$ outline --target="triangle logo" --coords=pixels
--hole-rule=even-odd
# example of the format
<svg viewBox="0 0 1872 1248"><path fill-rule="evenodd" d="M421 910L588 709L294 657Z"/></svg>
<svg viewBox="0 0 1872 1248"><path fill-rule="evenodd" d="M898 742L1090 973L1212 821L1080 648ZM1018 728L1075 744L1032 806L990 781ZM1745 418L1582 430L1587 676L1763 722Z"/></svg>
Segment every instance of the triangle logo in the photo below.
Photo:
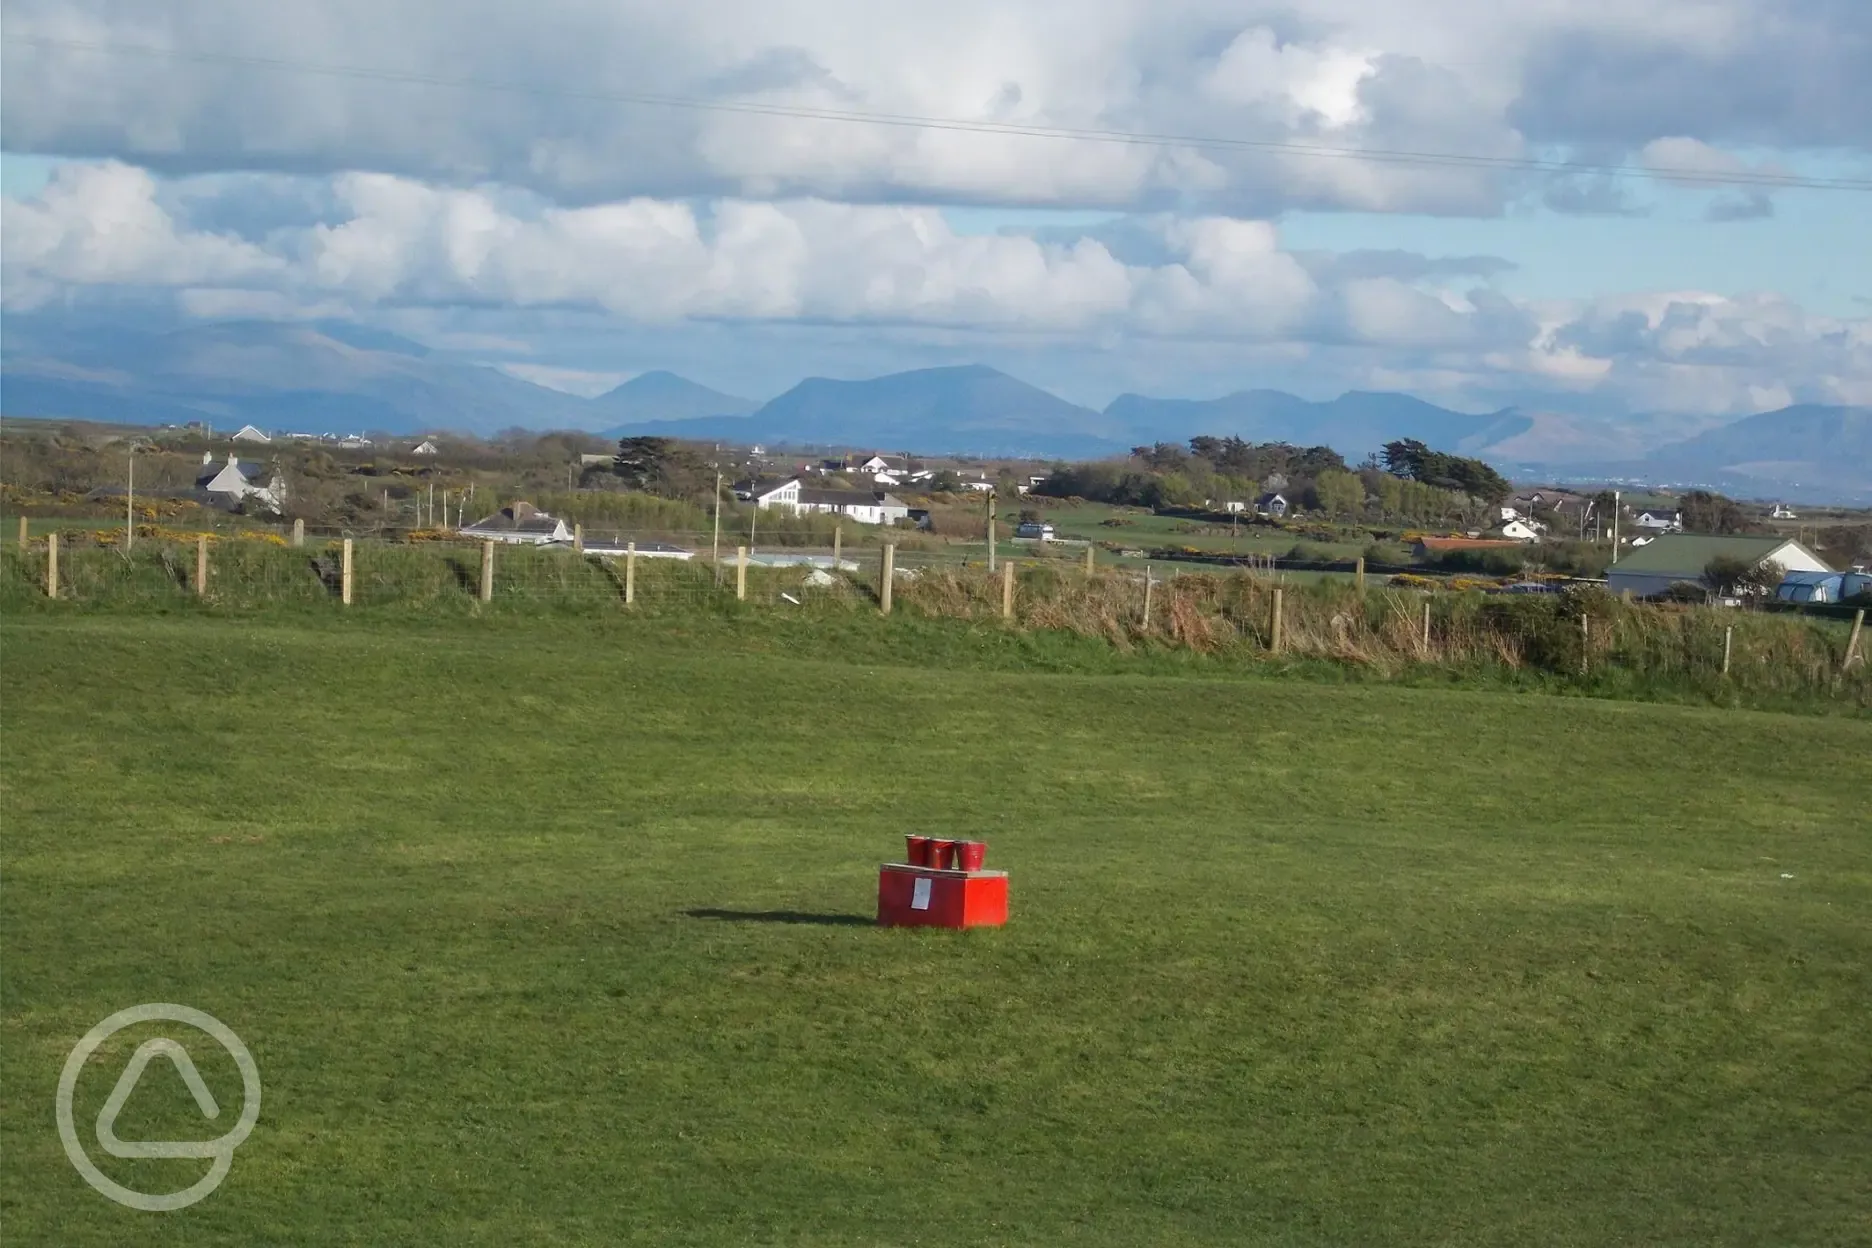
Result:
<svg viewBox="0 0 1872 1248"><path fill-rule="evenodd" d="M157 1037L146 1042L137 1049L123 1071L99 1114L96 1131L100 1146L111 1156L129 1159L154 1158L202 1158L214 1156L219 1145L218 1140L154 1142L122 1141L115 1133L116 1120L149 1064L158 1056L165 1057L174 1065L204 1116L212 1121L219 1116L219 1107L187 1051L175 1041Z"/></svg>

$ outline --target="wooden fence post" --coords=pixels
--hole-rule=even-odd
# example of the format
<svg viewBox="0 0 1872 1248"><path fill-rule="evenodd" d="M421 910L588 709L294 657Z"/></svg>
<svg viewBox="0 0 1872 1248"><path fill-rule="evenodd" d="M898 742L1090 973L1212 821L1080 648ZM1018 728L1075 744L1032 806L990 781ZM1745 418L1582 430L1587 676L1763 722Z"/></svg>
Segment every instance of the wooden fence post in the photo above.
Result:
<svg viewBox="0 0 1872 1248"><path fill-rule="evenodd" d="M1590 626L1590 616L1582 612L1581 619L1582 647L1581 676L1587 675L1589 671L1589 660L1591 639Z"/></svg>
<svg viewBox="0 0 1872 1248"><path fill-rule="evenodd" d="M300 548L304 546L305 526L303 518L296 518L293 523L291 538L291 547Z"/></svg>
<svg viewBox="0 0 1872 1248"><path fill-rule="evenodd" d="M1152 605L1154 586L1154 579L1150 565L1147 562L1145 593L1143 608L1142 627L1144 631L1149 631L1151 625Z"/></svg>
<svg viewBox="0 0 1872 1248"><path fill-rule="evenodd" d="M18 547L22 550L27 549L29 541L29 526L28 517L23 514L18 517Z"/></svg>
<svg viewBox="0 0 1872 1248"><path fill-rule="evenodd" d="M1015 576L1015 564L1011 558L1003 563L1001 615L1003 619L1012 620L1014 612Z"/></svg>
<svg viewBox="0 0 1872 1248"><path fill-rule="evenodd" d="M835 528L832 549L833 561L832 571L835 573L840 570L842 559L842 524L837 524Z"/></svg>
<svg viewBox="0 0 1872 1248"><path fill-rule="evenodd" d="M490 603L492 598L494 570L494 542L490 539L483 541L479 590L479 600L484 603Z"/></svg>
<svg viewBox="0 0 1872 1248"><path fill-rule="evenodd" d="M1366 587L1366 562L1362 555L1356 559L1355 571L1356 586L1359 592L1363 593Z"/></svg>
<svg viewBox="0 0 1872 1248"><path fill-rule="evenodd" d="M1723 656L1721 674L1726 677L1730 672L1731 664L1733 633L1733 626L1726 626L1725 633Z"/></svg>
<svg viewBox="0 0 1872 1248"><path fill-rule="evenodd" d="M1095 575L1096 567L1095 559L1097 546L1088 540L1085 556L1085 573L1090 578Z"/></svg>
<svg viewBox="0 0 1872 1248"><path fill-rule="evenodd" d="M882 614L889 615L892 609L895 545L887 542L882 548L880 559L880 609Z"/></svg>
<svg viewBox="0 0 1872 1248"><path fill-rule="evenodd" d="M1277 654L1282 652L1284 638L1284 590L1277 586L1273 592L1270 637L1270 652Z"/></svg>
<svg viewBox="0 0 1872 1248"><path fill-rule="evenodd" d="M584 545L583 528L582 523L575 523L574 529L573 542L575 552L582 553L584 550Z"/></svg>
<svg viewBox="0 0 1872 1248"><path fill-rule="evenodd" d="M991 490L987 492L987 508L986 531L988 551L988 569L991 575L996 571L996 534L995 499L994 492Z"/></svg>
<svg viewBox="0 0 1872 1248"><path fill-rule="evenodd" d="M1623 604L1628 605L1632 603L1632 590L1628 587L1620 590L1620 599Z"/></svg>
<svg viewBox="0 0 1872 1248"><path fill-rule="evenodd" d="M58 596L58 557L59 533L55 530L48 535L48 554L46 578L46 593L48 598L55 600Z"/></svg>
<svg viewBox="0 0 1872 1248"><path fill-rule="evenodd" d="M746 589L748 562L748 547L738 545L736 559L736 601L744 601L746 597Z"/></svg>
<svg viewBox="0 0 1872 1248"><path fill-rule="evenodd" d="M1856 661L1861 657L1857 653L1865 621L1866 611L1863 607L1856 611L1841 669L1842 674Z"/></svg>
<svg viewBox="0 0 1872 1248"><path fill-rule="evenodd" d="M627 543L625 574L625 603L628 607L634 603L635 589L636 548L634 540Z"/></svg>
<svg viewBox="0 0 1872 1248"><path fill-rule="evenodd" d="M1423 612L1421 642L1422 648L1427 657L1429 653L1431 642L1432 612L1430 602L1425 601Z"/></svg>
<svg viewBox="0 0 1872 1248"><path fill-rule="evenodd" d="M347 606L351 604L353 599L353 539L348 537L343 539L341 554L341 603Z"/></svg>
<svg viewBox="0 0 1872 1248"><path fill-rule="evenodd" d="M195 591L198 597L206 596L208 589L209 561L208 548L208 538L206 534L198 535L196 558Z"/></svg>

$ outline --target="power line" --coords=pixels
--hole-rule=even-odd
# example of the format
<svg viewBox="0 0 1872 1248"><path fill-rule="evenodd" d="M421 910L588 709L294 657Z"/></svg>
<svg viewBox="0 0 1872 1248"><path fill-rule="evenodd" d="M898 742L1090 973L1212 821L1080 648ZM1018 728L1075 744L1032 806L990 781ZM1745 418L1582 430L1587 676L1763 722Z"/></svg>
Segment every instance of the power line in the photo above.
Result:
<svg viewBox="0 0 1872 1248"><path fill-rule="evenodd" d="M364 81L709 112L966 133L1154 147L1178 147L1487 171L1596 175L1615 178L1657 178L1711 187L1872 192L1872 178L1823 178L1761 170L1712 171L1685 167L1635 167L1619 164L1321 144L1202 135L1105 130L740 101L711 100L665 94L593 90L443 76L378 68L332 65L287 59L16 34L4 42L72 51L314 75Z"/></svg>

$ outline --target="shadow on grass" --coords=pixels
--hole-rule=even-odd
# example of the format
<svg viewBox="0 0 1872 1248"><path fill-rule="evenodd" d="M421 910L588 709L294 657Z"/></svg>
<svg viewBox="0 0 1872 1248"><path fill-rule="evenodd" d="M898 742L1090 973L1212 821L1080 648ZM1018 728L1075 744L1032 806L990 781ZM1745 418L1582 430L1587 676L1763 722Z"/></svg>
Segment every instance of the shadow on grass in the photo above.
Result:
<svg viewBox="0 0 1872 1248"><path fill-rule="evenodd" d="M770 923L831 926L876 926L875 918L861 915L816 913L792 911L743 911L713 908L700 908L683 911L690 918L737 922Z"/></svg>

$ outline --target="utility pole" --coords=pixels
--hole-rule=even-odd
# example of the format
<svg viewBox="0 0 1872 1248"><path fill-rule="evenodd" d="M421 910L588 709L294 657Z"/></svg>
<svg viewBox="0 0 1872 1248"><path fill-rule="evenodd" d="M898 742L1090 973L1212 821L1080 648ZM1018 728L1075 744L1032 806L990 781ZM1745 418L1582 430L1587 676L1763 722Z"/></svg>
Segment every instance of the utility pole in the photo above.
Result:
<svg viewBox="0 0 1872 1248"><path fill-rule="evenodd" d="M1614 506L1611 526L1612 538L1612 545L1611 562L1617 564L1619 556L1619 523L1621 507L1621 491L1614 490Z"/></svg>
<svg viewBox="0 0 1872 1248"><path fill-rule="evenodd" d="M986 492L987 496L986 509L986 532L988 552L988 570L991 574L996 570L995 491L991 489Z"/></svg>
<svg viewBox="0 0 1872 1248"><path fill-rule="evenodd" d="M711 554L711 561L715 571L715 579L718 586L721 578L719 557L721 518L721 493L722 475L720 471L720 448L718 442L715 446L714 519L714 533Z"/></svg>
<svg viewBox="0 0 1872 1248"><path fill-rule="evenodd" d="M134 540L134 468L136 447L132 445L129 452L128 469L128 482L126 494L126 529L124 547L127 552L132 548Z"/></svg>

